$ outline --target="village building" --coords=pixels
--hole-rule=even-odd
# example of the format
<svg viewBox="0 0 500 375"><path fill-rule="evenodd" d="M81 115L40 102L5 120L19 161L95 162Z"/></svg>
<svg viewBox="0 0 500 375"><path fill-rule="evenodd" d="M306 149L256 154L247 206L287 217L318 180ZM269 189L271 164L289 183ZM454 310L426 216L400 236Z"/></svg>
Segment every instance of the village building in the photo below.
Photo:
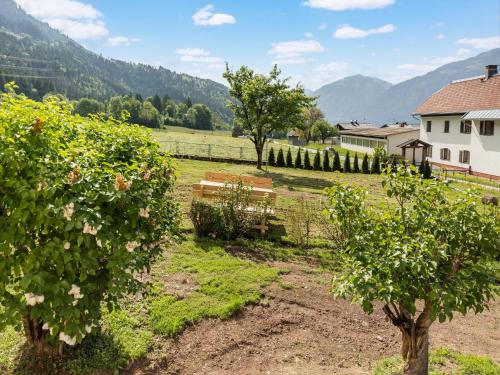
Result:
<svg viewBox="0 0 500 375"><path fill-rule="evenodd" d="M427 151L427 158L433 165L450 170L468 171L472 174L489 178L500 179L500 76L496 65L487 65L483 76L454 81L450 84L432 95L416 109L414 115L419 115L421 120L420 133L420 139L432 146Z"/></svg>
<svg viewBox="0 0 500 375"><path fill-rule="evenodd" d="M294 130L292 130L287 133L287 135L288 141L290 145L297 146L303 146L307 145L307 144L306 140L302 138L298 132Z"/></svg>
<svg viewBox="0 0 500 375"><path fill-rule="evenodd" d="M340 131L356 129L363 128L376 128L377 126L373 124L369 123L360 123L356 120L353 120L349 122L340 122L334 125Z"/></svg>

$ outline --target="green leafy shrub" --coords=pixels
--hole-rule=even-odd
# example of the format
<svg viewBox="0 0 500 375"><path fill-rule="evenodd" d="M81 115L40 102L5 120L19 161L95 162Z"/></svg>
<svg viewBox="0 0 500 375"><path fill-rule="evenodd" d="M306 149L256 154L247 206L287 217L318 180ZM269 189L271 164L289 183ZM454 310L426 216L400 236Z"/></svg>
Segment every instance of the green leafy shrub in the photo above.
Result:
<svg viewBox="0 0 500 375"><path fill-rule="evenodd" d="M273 147L271 147L268 154L267 164L270 166L276 166L276 163L274 151Z"/></svg>
<svg viewBox="0 0 500 375"><path fill-rule="evenodd" d="M323 156L323 171L329 171L331 170L329 156L329 152L325 150Z"/></svg>
<svg viewBox="0 0 500 375"><path fill-rule="evenodd" d="M290 148L289 148L287 152L286 159L286 167L291 168L293 168L294 167L292 155Z"/></svg>
<svg viewBox="0 0 500 375"><path fill-rule="evenodd" d="M0 274L0 304L4 309L0 314L0 330L9 324L15 325L22 321L28 343L38 350L54 348L59 344L76 345L99 323L102 302L112 306L123 296L139 289L141 285L133 276L134 272L146 269L165 246L177 225L179 214L178 206L170 195L174 184L174 170L169 157L163 155L150 133L143 128L97 117L86 118L71 114L72 108L66 103L50 97L41 103L13 93L13 86L8 86L8 92L0 96Z"/></svg>
<svg viewBox="0 0 500 375"><path fill-rule="evenodd" d="M285 162L282 148L280 148L277 159L276 166L281 167L285 167Z"/></svg>
<svg viewBox="0 0 500 375"><path fill-rule="evenodd" d="M226 225L223 211L221 207L209 202L196 199L192 201L190 212L190 217L194 227L195 234L201 237L224 238L228 238L230 229Z"/></svg>
<svg viewBox="0 0 500 375"><path fill-rule="evenodd" d="M380 159L378 155L374 155L371 166L370 174L380 174L381 172Z"/></svg>

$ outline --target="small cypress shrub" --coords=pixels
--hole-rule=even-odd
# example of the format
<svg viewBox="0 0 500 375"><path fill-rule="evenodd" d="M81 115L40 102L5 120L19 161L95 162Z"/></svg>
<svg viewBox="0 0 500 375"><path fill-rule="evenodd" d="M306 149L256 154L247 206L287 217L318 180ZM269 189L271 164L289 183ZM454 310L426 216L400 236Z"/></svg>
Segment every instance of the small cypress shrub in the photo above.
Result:
<svg viewBox="0 0 500 375"><path fill-rule="evenodd" d="M323 171L329 171L331 170L329 157L329 153L328 151L324 151L323 160Z"/></svg>
<svg viewBox="0 0 500 375"><path fill-rule="evenodd" d="M321 164L320 151L316 152L313 162L313 170L317 170L315 171L321 170Z"/></svg>
<svg viewBox="0 0 500 375"><path fill-rule="evenodd" d="M365 174L369 174L370 172L368 157L368 156L365 152L365 154L362 161L362 173Z"/></svg>
<svg viewBox="0 0 500 375"><path fill-rule="evenodd" d="M339 153L338 152L334 152L334 157L333 162L332 171L342 171L341 166Z"/></svg>
<svg viewBox="0 0 500 375"><path fill-rule="evenodd" d="M429 179L432 177L432 168L428 160L426 160L425 163L424 174L424 178Z"/></svg>
<svg viewBox="0 0 500 375"><path fill-rule="evenodd" d="M276 166L276 161L273 147L271 147L268 154L267 164L270 166Z"/></svg>
<svg viewBox="0 0 500 375"><path fill-rule="evenodd" d="M371 173L374 174L381 174L380 159L378 155L375 155L372 161L371 169Z"/></svg>
<svg viewBox="0 0 500 375"><path fill-rule="evenodd" d="M358 173L360 172L358 156L356 152L355 154L354 159L353 171L354 173Z"/></svg>
<svg viewBox="0 0 500 375"><path fill-rule="evenodd" d="M285 167L285 162L283 152L283 151L280 147L280 151L279 149L276 163L277 168L278 167Z"/></svg>
<svg viewBox="0 0 500 375"><path fill-rule="evenodd" d="M422 161L419 166L418 169L418 171L421 177L425 178L425 161Z"/></svg>
<svg viewBox="0 0 500 375"><path fill-rule="evenodd" d="M313 169L312 168L310 161L310 159L309 154L307 149L306 149L304 157L304 169L309 170Z"/></svg>
<svg viewBox="0 0 500 375"><path fill-rule="evenodd" d="M301 149L299 148L297 153L296 156L294 166L296 168L302 168L302 162L301 153Z"/></svg>
<svg viewBox="0 0 500 375"><path fill-rule="evenodd" d="M286 159L286 167L291 168L295 167L294 166L291 152L290 147L287 152Z"/></svg>
<svg viewBox="0 0 500 375"><path fill-rule="evenodd" d="M346 173L351 173L351 168L350 157L349 152L347 152L344 161L344 166L343 171Z"/></svg>

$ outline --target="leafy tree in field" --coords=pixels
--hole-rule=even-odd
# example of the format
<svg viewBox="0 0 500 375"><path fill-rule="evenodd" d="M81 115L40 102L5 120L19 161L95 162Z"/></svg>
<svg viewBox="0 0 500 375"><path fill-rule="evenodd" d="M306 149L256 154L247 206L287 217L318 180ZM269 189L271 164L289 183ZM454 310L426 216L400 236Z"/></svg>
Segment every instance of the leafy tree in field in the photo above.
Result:
<svg viewBox="0 0 500 375"><path fill-rule="evenodd" d="M286 159L286 167L291 168L293 168L294 167L292 155L290 148L289 147L287 152Z"/></svg>
<svg viewBox="0 0 500 375"><path fill-rule="evenodd" d="M143 105L140 101L134 98L130 97L123 97L117 96L110 99L108 106L108 113L116 119L120 119L123 118L123 115L128 113L128 121L131 123L138 123L139 117L139 113Z"/></svg>
<svg viewBox="0 0 500 375"><path fill-rule="evenodd" d="M79 114L82 116L87 116L90 114L94 114L104 112L105 108L104 104L94 99L86 98L81 98L74 103L74 110L73 110L75 114Z"/></svg>
<svg viewBox="0 0 500 375"><path fill-rule="evenodd" d="M325 150L323 154L323 168L322 166L323 171L329 171L331 170L329 156L329 152Z"/></svg>
<svg viewBox="0 0 500 375"><path fill-rule="evenodd" d="M397 209L383 215L368 208L363 204L364 192L352 187L336 186L329 191L330 208L329 213L333 228L342 235L342 273L334 279L334 292L337 296L350 299L360 304L367 314L373 313L375 300L382 302L384 315L401 331L402 343L401 353L405 363L404 374L409 375L427 375L430 328L435 321L443 322L452 319L455 313L465 314L470 311L481 313L498 292L495 282L496 265L493 261L500 247L500 235L498 217L495 213L495 207L478 205L479 197L469 191L451 200L445 192L446 186L441 182L422 179L408 171L407 167L401 166L396 170L390 168L383 184L388 196L397 201Z"/></svg>
<svg viewBox="0 0 500 375"><path fill-rule="evenodd" d="M202 104L195 104L188 110L194 112L194 120L193 127L197 129L208 130L212 130L213 126L212 119L212 115L210 109L206 105Z"/></svg>
<svg viewBox="0 0 500 375"><path fill-rule="evenodd" d="M164 156L152 136L141 127L112 120L86 118L72 115L70 106L54 99L41 103L13 94L11 85L8 93L1 95L0 104L0 209L0 328L9 325L24 328L27 344L37 353L62 352L64 345L77 345L99 325L102 304L113 308L121 298L140 290L141 284L133 275L147 269L168 243L168 237L175 233L180 211L171 196L175 174L170 159Z"/></svg>
<svg viewBox="0 0 500 375"><path fill-rule="evenodd" d="M276 165L279 167L285 167L285 161L283 151L281 147L278 153Z"/></svg>
<svg viewBox="0 0 500 375"><path fill-rule="evenodd" d="M143 98L140 93L136 93L134 96L134 98L141 102L142 103L144 101Z"/></svg>
<svg viewBox="0 0 500 375"><path fill-rule="evenodd" d="M355 153L354 159L353 172L355 173L359 173L360 171L359 162L357 153Z"/></svg>
<svg viewBox="0 0 500 375"><path fill-rule="evenodd" d="M262 163L262 154L266 140L273 132L298 126L303 119L302 113L303 109L311 105L313 98L308 97L301 86L289 87L287 81L280 78L281 71L275 65L268 76L255 73L252 69L245 66L234 72L227 67L223 76L228 81L230 94L235 100L229 103L229 107L233 110L235 120L242 128L245 134L249 135L254 144L257 155L257 166L260 170Z"/></svg>
<svg viewBox="0 0 500 375"><path fill-rule="evenodd" d="M380 174L381 172L380 162L379 155L375 154L372 161L370 174L371 173L374 174Z"/></svg>
<svg viewBox="0 0 500 375"><path fill-rule="evenodd" d="M362 173L365 174L369 174L370 172L368 156L365 152L364 158L363 156L362 167Z"/></svg>
<svg viewBox="0 0 500 375"><path fill-rule="evenodd" d="M296 168L301 168L303 167L302 162L301 153L301 149L299 148L297 153L296 156L294 164L295 169Z"/></svg>
<svg viewBox="0 0 500 375"><path fill-rule="evenodd" d="M156 108L159 113L162 113L163 111L163 107L161 98L156 94L152 97L152 102L151 100L152 105Z"/></svg>
<svg viewBox="0 0 500 375"><path fill-rule="evenodd" d="M268 154L267 164L270 166L276 166L276 161L274 153L274 151L273 147L271 147Z"/></svg>
<svg viewBox="0 0 500 375"><path fill-rule="evenodd" d="M315 140L320 139L324 145L326 139L338 135L338 129L332 126L329 122L324 119L318 119L313 125L311 130L312 138L313 139Z"/></svg>
<svg viewBox="0 0 500 375"><path fill-rule="evenodd" d="M139 113L139 117L137 121L139 124L154 128L159 128L160 118L160 114L156 109L150 101L144 101L142 108Z"/></svg>
<svg viewBox="0 0 500 375"><path fill-rule="evenodd" d="M311 164L308 150L306 149L304 157L304 169L309 170L313 169L312 168Z"/></svg>
<svg viewBox="0 0 500 375"><path fill-rule="evenodd" d="M341 166L340 157L338 152L334 151L334 157L333 162L332 171L337 171L341 172L342 170Z"/></svg>
<svg viewBox="0 0 500 375"><path fill-rule="evenodd" d="M351 173L351 165L349 151L346 154L344 161L344 167L343 171L347 173Z"/></svg>
<svg viewBox="0 0 500 375"><path fill-rule="evenodd" d="M303 109L303 119L297 127L300 132L303 139L308 143L314 138L313 128L315 123L320 120L324 118L323 112L316 106L310 106Z"/></svg>
<svg viewBox="0 0 500 375"><path fill-rule="evenodd" d="M323 169L321 167L321 164L320 151L318 150L315 155L313 162L313 170L317 170L316 171Z"/></svg>
<svg viewBox="0 0 500 375"><path fill-rule="evenodd" d="M237 124L234 124L232 130L232 137L238 137L243 135L243 131L241 127Z"/></svg>

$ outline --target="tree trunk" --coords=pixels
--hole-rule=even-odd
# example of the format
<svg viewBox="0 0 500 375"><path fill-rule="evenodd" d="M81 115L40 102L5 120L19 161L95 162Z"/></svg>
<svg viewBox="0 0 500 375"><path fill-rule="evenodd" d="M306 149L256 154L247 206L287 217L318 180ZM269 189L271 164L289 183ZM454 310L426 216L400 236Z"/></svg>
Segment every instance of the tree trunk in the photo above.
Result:
<svg viewBox="0 0 500 375"><path fill-rule="evenodd" d="M407 348L406 356L404 356L405 361L404 374L407 375L428 375L428 365L429 335L427 329L418 333L414 332L414 338L409 337L403 333L403 351Z"/></svg>
<svg viewBox="0 0 500 375"><path fill-rule="evenodd" d="M43 323L36 319L32 319L29 315L25 315L22 319L25 336L28 343L34 350L37 355L44 354L49 354L53 355L57 353L57 349L51 346L46 339L46 332L42 328Z"/></svg>
<svg viewBox="0 0 500 375"><path fill-rule="evenodd" d="M255 145L255 147L257 155L257 167L258 169L262 169L263 155L263 148L264 150L263 144L260 144L260 142L256 142Z"/></svg>

